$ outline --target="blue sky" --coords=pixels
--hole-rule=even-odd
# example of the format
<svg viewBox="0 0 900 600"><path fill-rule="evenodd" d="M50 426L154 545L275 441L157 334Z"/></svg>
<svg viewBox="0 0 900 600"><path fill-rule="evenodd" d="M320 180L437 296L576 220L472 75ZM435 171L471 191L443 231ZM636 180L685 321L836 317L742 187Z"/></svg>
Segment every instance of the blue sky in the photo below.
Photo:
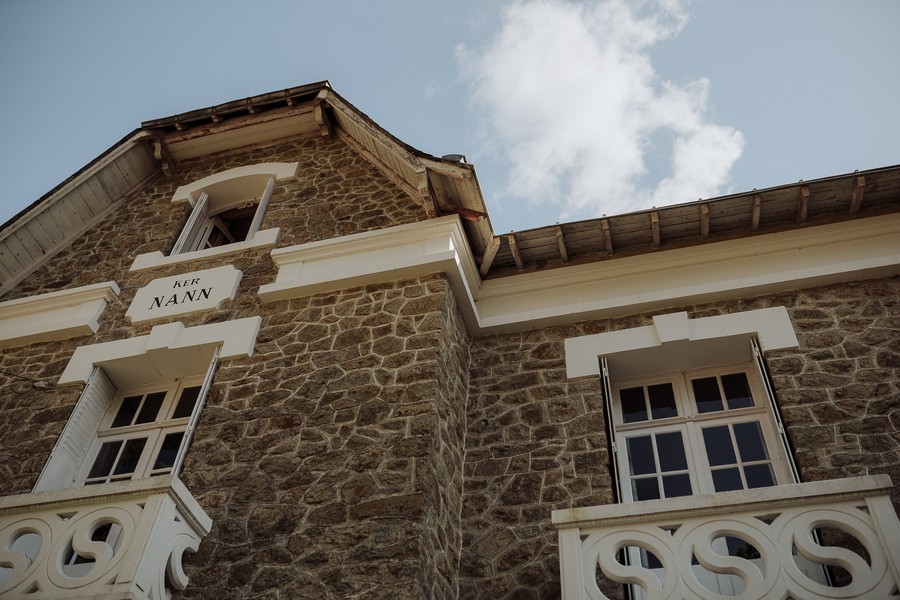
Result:
<svg viewBox="0 0 900 600"><path fill-rule="evenodd" d="M0 4L0 171L5 185L0 204L0 221L7 220L147 120L327 78L346 99L402 140L430 154L464 153L475 166L497 233L765 187L900 163L897 149L900 138L900 78L895 63L900 54L900 3L893 0L686 0L574 2L549 1L494 2L467 0L445 3L398 0L379 2L232 2L228 0L177 2L7 0Z"/></svg>

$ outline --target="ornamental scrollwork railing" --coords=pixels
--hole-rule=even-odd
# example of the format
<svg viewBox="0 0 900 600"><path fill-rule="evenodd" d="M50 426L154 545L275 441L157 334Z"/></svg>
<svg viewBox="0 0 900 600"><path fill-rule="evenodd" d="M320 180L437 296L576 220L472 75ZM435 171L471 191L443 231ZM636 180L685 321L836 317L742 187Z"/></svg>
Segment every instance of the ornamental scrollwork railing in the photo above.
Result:
<svg viewBox="0 0 900 600"><path fill-rule="evenodd" d="M189 582L180 562L185 551L195 551L212 526L211 520L178 479L171 475L146 479L4 497L0 498L0 597L70 598L75 597L123 597L159 600L170 598L172 590L183 590Z"/></svg>
<svg viewBox="0 0 900 600"><path fill-rule="evenodd" d="M559 533L562 596L566 600L582 599L605 600L609 597L604 592L630 585L633 595L644 600L737 598L748 600L900 599L900 522L890 500L891 482L887 475L872 476L671 499L553 511L553 522Z"/></svg>

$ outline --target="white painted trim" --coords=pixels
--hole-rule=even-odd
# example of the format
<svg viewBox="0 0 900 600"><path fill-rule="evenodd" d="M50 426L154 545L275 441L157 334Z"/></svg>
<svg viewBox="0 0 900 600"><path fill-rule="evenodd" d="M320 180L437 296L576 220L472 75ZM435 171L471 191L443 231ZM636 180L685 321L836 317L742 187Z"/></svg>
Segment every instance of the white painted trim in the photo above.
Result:
<svg viewBox="0 0 900 600"><path fill-rule="evenodd" d="M172 203L188 202L193 208L195 197L199 197L199 193L206 191L212 197L213 193L209 192L210 188L223 187L234 187L234 180L248 178L252 180L261 180L262 185L258 186L260 191L264 190L268 179L273 177L276 181L295 176L299 168L299 162L291 163L265 163L238 167L224 171L215 173L186 185L180 186L176 189L172 199ZM221 194L220 189L215 192Z"/></svg>
<svg viewBox="0 0 900 600"><path fill-rule="evenodd" d="M100 317L105 310L108 303L116 299L120 291L118 285L113 281L100 283L13 300L0 302L0 348L5 348L45 341L52 341L93 334L98 330Z"/></svg>
<svg viewBox="0 0 900 600"><path fill-rule="evenodd" d="M233 300L237 292L242 276L242 272L229 264L222 266L155 279L138 289L125 315L134 323L212 311L217 309L227 301ZM204 297L193 298L199 296L201 291L209 293Z"/></svg>
<svg viewBox="0 0 900 600"><path fill-rule="evenodd" d="M485 281L477 298L479 322L483 331L534 328L592 318L607 318L702 302L749 297L820 285L900 274L900 214L892 214L676 249Z"/></svg>
<svg viewBox="0 0 900 600"><path fill-rule="evenodd" d="M252 239L216 247L166 256L160 251L145 253L137 256L128 271L137 271L197 261L203 259L238 254L251 249L271 247L276 245L280 232L279 227L258 231Z"/></svg>
<svg viewBox="0 0 900 600"><path fill-rule="evenodd" d="M782 306L694 319L689 319L686 311L653 317L653 325L572 338L565 340L565 349L567 373L569 378L600 374L598 358L624 352L654 348L670 343L683 342L694 342L748 335L757 336L763 350L797 347L799 344L786 309ZM749 347L741 349L749 352Z"/></svg>
<svg viewBox="0 0 900 600"><path fill-rule="evenodd" d="M168 379L174 379L206 373L215 347L221 347L219 358L225 359L252 355L255 342L261 323L260 316L186 328L180 321L154 326L148 335L84 346L77 348L58 381L59 385L87 382L95 366L101 367L115 386L121 389Z"/></svg>
<svg viewBox="0 0 900 600"><path fill-rule="evenodd" d="M440 218L342 237L273 250L271 255L279 270L274 283L261 286L259 293L264 302L268 302L335 290L347 287L420 276L440 272L447 275L468 326L477 331L474 296L480 285L478 269L468 247L461 223L457 216L446 216Z"/></svg>
<svg viewBox="0 0 900 600"><path fill-rule="evenodd" d="M595 318L610 318L689 304L755 296L820 285L900 274L900 213L757 236L482 281L458 217L451 216L275 250L271 254L279 269L275 282L261 286L259 295L267 302L441 271L449 277L469 330L474 334L537 328Z"/></svg>

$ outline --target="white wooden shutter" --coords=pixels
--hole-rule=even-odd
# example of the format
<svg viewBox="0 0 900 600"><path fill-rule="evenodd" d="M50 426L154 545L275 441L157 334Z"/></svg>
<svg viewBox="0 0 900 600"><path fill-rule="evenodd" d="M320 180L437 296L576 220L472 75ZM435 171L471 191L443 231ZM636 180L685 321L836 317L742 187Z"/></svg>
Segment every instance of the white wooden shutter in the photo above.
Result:
<svg viewBox="0 0 900 600"><path fill-rule="evenodd" d="M618 471L618 454L613 416L612 403L613 402L608 365L606 357L599 357L602 385L603 407L609 449L611 453L610 460L610 476L613 483L615 495L614 501L618 502L622 502L622 496Z"/></svg>
<svg viewBox="0 0 900 600"><path fill-rule="evenodd" d="M34 488L35 492L68 488L73 486L76 478L83 465L88 451L97 434L101 421L109 408L117 390L99 367L95 367L88 381L45 466Z"/></svg>
<svg viewBox="0 0 900 600"><path fill-rule="evenodd" d="M207 219L208 197L204 191L196 202L192 211L184 227L175 244L171 253L173 255L191 251L197 249L197 237L200 229L204 228L205 223Z"/></svg>
<svg viewBox="0 0 900 600"><path fill-rule="evenodd" d="M794 483L800 483L799 472L794 459L792 450L784 428L779 408L776 401L773 388L771 382L758 342L755 338L751 338L750 342L755 365L769 404L770 409L771 409L784 454L787 463Z"/></svg>
<svg viewBox="0 0 900 600"><path fill-rule="evenodd" d="M174 462L172 469L173 474L178 475L182 468L184 460L198 422L213 380L220 350L218 347L214 353L203 382L196 402L183 436L182 441Z"/></svg>
<svg viewBox="0 0 900 600"><path fill-rule="evenodd" d="M259 230L268 205L275 188L275 183L274 179L270 177L267 182L266 188L257 206L257 209L255 213L246 237L248 241L253 239L255 233Z"/></svg>

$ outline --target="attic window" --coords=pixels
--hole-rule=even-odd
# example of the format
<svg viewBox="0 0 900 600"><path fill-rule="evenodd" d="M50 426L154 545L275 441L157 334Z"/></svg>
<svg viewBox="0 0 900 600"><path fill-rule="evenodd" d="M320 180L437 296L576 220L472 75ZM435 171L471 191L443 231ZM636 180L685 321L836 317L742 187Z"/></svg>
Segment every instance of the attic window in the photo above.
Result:
<svg viewBox="0 0 900 600"><path fill-rule="evenodd" d="M189 202L193 210L172 251L172 255L198 251L251 241L259 229L275 187L275 180L295 175L298 163L266 163L244 167L240 167L212 175L177 189L172 202Z"/></svg>

